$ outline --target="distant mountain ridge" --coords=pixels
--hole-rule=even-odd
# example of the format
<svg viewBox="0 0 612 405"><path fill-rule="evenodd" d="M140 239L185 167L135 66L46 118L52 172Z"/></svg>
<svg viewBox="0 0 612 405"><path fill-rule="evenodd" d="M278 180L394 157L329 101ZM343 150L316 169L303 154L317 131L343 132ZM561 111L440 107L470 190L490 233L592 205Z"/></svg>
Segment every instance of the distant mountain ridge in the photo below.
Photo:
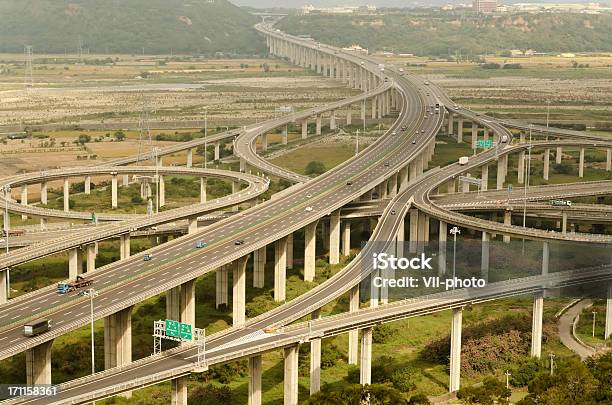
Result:
<svg viewBox="0 0 612 405"><path fill-rule="evenodd" d="M132 54L144 52L148 54L191 53L212 54L216 52L243 54L256 54L265 52L265 43L252 27L259 19L225 0L0 0L0 52L22 52L24 45L33 45L35 53L73 53L81 48L92 53L122 53Z"/></svg>

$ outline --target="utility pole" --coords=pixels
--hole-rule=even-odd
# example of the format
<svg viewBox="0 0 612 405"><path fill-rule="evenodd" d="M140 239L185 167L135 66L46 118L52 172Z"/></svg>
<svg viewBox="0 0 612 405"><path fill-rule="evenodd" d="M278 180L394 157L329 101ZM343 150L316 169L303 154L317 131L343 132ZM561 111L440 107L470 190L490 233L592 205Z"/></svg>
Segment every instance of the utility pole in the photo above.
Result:
<svg viewBox="0 0 612 405"><path fill-rule="evenodd" d="M511 374L508 370L504 373L506 377L506 388L509 389L509 376L511 376Z"/></svg>

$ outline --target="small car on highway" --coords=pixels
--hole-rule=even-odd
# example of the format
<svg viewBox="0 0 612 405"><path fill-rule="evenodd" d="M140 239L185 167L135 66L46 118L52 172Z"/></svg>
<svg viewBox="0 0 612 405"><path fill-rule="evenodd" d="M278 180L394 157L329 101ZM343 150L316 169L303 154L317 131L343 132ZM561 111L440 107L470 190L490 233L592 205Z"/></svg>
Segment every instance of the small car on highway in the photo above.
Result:
<svg viewBox="0 0 612 405"><path fill-rule="evenodd" d="M206 246L207 246L206 242L205 242L202 240L197 240L196 243L196 248L202 248Z"/></svg>
<svg viewBox="0 0 612 405"><path fill-rule="evenodd" d="M238 245L242 245L244 244L244 240L240 239L235 241L235 245L240 246Z"/></svg>
<svg viewBox="0 0 612 405"><path fill-rule="evenodd" d="M153 254L147 253L143 255L143 261L149 261L153 259Z"/></svg>
<svg viewBox="0 0 612 405"><path fill-rule="evenodd" d="M305 211L308 212L312 212L313 210L314 209L310 206L309 206L305 208Z"/></svg>

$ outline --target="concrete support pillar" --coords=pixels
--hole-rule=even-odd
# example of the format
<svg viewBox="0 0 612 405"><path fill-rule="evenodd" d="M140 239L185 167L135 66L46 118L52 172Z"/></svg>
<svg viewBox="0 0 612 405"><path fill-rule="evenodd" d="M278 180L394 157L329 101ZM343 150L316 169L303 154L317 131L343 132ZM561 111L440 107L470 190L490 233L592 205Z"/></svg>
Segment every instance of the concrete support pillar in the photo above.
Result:
<svg viewBox="0 0 612 405"><path fill-rule="evenodd" d="M330 244L329 253L329 260L330 264L338 264L340 256L340 210L336 210L330 214L330 233L329 246Z"/></svg>
<svg viewBox="0 0 612 405"><path fill-rule="evenodd" d="M346 124L347 126L352 124L352 113L351 106L348 106L348 109L346 113Z"/></svg>
<svg viewBox="0 0 612 405"><path fill-rule="evenodd" d="M604 339L609 339L612 334L612 282L608 280L607 287L606 310L605 326Z"/></svg>
<svg viewBox="0 0 612 405"><path fill-rule="evenodd" d="M545 180L549 180L550 157L550 149L546 148L544 152L543 174L543 179Z"/></svg>
<svg viewBox="0 0 612 405"><path fill-rule="evenodd" d="M215 144L214 142L214 161L217 162L220 160L220 146L221 146L220 142L216 142Z"/></svg>
<svg viewBox="0 0 612 405"><path fill-rule="evenodd" d="M449 113L448 116L447 121L448 119L448 127L447 132L449 136L453 134L454 127L454 123L453 120L454 114L453 113Z"/></svg>
<svg viewBox="0 0 612 405"><path fill-rule="evenodd" d="M556 164L561 164L562 162L562 147L557 147L556 150L555 160Z"/></svg>
<svg viewBox="0 0 612 405"><path fill-rule="evenodd" d="M448 233L448 223L441 221L439 221L439 233L438 238L439 236L438 257L438 275L441 276L446 274L447 261L446 256L447 249L446 249Z"/></svg>
<svg viewBox="0 0 612 405"><path fill-rule="evenodd" d="M216 285L216 309L223 305L229 305L228 296L228 271L227 266L223 266L215 271Z"/></svg>
<svg viewBox="0 0 612 405"><path fill-rule="evenodd" d="M543 242L543 247L542 268L542 273L543 275L548 274L549 270L549 245L547 241Z"/></svg>
<svg viewBox="0 0 612 405"><path fill-rule="evenodd" d="M451 333L450 364L450 375L449 392L454 392L460 390L460 371L461 349L462 316L462 308L454 308L452 315Z"/></svg>
<svg viewBox="0 0 612 405"><path fill-rule="evenodd" d="M567 233L567 225L568 215L566 211L562 211L561 232L562 231L563 234Z"/></svg>
<svg viewBox="0 0 612 405"><path fill-rule="evenodd" d="M310 396L320 391L321 360L321 346L322 342L321 338L317 338L310 341ZM320 309L312 313L312 320L320 319Z"/></svg>
<svg viewBox="0 0 612 405"><path fill-rule="evenodd" d="M111 193L112 195L111 200L111 205L113 209L114 209L118 207L118 190L117 175L113 173L111 180L111 189L112 189Z"/></svg>
<svg viewBox="0 0 612 405"><path fill-rule="evenodd" d="M232 295L233 303L232 307L233 317L233 326L238 327L243 326L245 322L245 307L246 285L246 266L248 259L248 255L236 260L232 263L233 269L233 288Z"/></svg>
<svg viewBox="0 0 612 405"><path fill-rule="evenodd" d="M207 178L205 177L201 177L200 180L200 203L206 203L207 201Z"/></svg>
<svg viewBox="0 0 612 405"><path fill-rule="evenodd" d="M188 150L187 148L187 159L186 166L189 168L193 166L193 148L189 148Z"/></svg>
<svg viewBox="0 0 612 405"><path fill-rule="evenodd" d="M85 194L89 195L91 191L91 176L86 176L84 184L84 190Z"/></svg>
<svg viewBox="0 0 612 405"><path fill-rule="evenodd" d="M317 114L316 117L316 130L315 134L317 135L321 135L322 119L322 118L321 114Z"/></svg>
<svg viewBox="0 0 612 405"><path fill-rule="evenodd" d="M361 121L365 123L366 119L366 101L364 100L361 105Z"/></svg>
<svg viewBox="0 0 612 405"><path fill-rule="evenodd" d="M122 178L122 187L128 187L129 185L129 175L125 174Z"/></svg>
<svg viewBox="0 0 612 405"><path fill-rule="evenodd" d="M510 226L512 223L512 211L510 210L505 210L504 215L504 225ZM504 233L503 238L504 243L510 243L510 236L509 234L505 234Z"/></svg>
<svg viewBox="0 0 612 405"><path fill-rule="evenodd" d="M23 206L27 206L28 204L28 185L26 184L21 187L21 199L20 204ZM22 215L22 219L25 220L29 217L26 215Z"/></svg>
<svg viewBox="0 0 612 405"><path fill-rule="evenodd" d="M187 231L189 235L197 231L198 227L198 222L197 217L190 217L188 219L187 217L188 227Z"/></svg>
<svg viewBox="0 0 612 405"><path fill-rule="evenodd" d="M253 287L258 288L264 288L265 272L265 265L266 247L264 247L257 249L253 252L253 256L254 260L253 265L253 269L254 273L253 278ZM275 295L276 293L276 287L275 289Z"/></svg>
<svg viewBox="0 0 612 405"><path fill-rule="evenodd" d="M606 149L606 171L611 171L612 169L612 150L611 148L607 148L609 149Z"/></svg>
<svg viewBox="0 0 612 405"><path fill-rule="evenodd" d="M316 229L318 221L313 222L305 227L305 237L304 268L304 281L313 281L315 276L316 244Z"/></svg>
<svg viewBox="0 0 612 405"><path fill-rule="evenodd" d="M336 123L335 110L332 110L330 114L331 114L330 119L330 130L334 131L337 127Z"/></svg>
<svg viewBox="0 0 612 405"><path fill-rule="evenodd" d="M295 346L284 348L284 405L298 405L298 347L296 344Z"/></svg>
<svg viewBox="0 0 612 405"><path fill-rule="evenodd" d="M408 166L407 166L399 170L399 188L400 192L405 190L408 186L409 170Z"/></svg>
<svg viewBox="0 0 612 405"><path fill-rule="evenodd" d="M483 231L482 234L482 239L481 262L481 276L484 280L488 280L488 277L490 265L490 233Z"/></svg>
<svg viewBox="0 0 612 405"><path fill-rule="evenodd" d="M361 347L360 372L360 385L371 385L371 371L372 349L372 340L373 328L369 327L362 330Z"/></svg>
<svg viewBox="0 0 612 405"><path fill-rule="evenodd" d="M354 329L349 331L348 363L351 364L357 364L358 360L358 329ZM349 312L355 312L359 310L359 285L357 285L349 290Z"/></svg>
<svg viewBox="0 0 612 405"><path fill-rule="evenodd" d="M307 139L308 131L308 122L307 120L303 120L301 124L301 131L302 129L301 135L302 139Z"/></svg>
<svg viewBox="0 0 612 405"><path fill-rule="evenodd" d="M523 150L519 152L518 159L518 183L520 184L524 184L525 178L525 151Z"/></svg>
<svg viewBox="0 0 612 405"><path fill-rule="evenodd" d="M30 349L26 350L26 381L28 385L41 384L51 384L51 348L54 340L51 340L40 344Z"/></svg>
<svg viewBox="0 0 612 405"><path fill-rule="evenodd" d="M582 178L584 177L584 160L585 150L584 148L580 148L579 167L579 177Z"/></svg>
<svg viewBox="0 0 612 405"><path fill-rule="evenodd" d="M91 243L86 246L86 262L87 270L86 270L88 274L91 272L95 270L96 250L96 243Z"/></svg>
<svg viewBox="0 0 612 405"><path fill-rule="evenodd" d="M180 287L180 321L183 323L187 323L192 325L192 327L195 327L195 309L196 305L195 296L195 289L196 279L193 279L184 283Z"/></svg>
<svg viewBox="0 0 612 405"><path fill-rule="evenodd" d="M274 289L274 300L278 302L284 301L286 298L286 276L287 254L287 237L283 237L275 242L275 268L274 276L275 274Z"/></svg>
<svg viewBox="0 0 612 405"><path fill-rule="evenodd" d="M239 166L240 164L239 168L240 172L245 173L246 171L247 162L246 161L243 157L240 157Z"/></svg>
<svg viewBox="0 0 612 405"><path fill-rule="evenodd" d="M249 357L248 364L249 372L248 395L248 405L262 405L262 355L257 355L255 356Z"/></svg>
<svg viewBox="0 0 612 405"><path fill-rule="evenodd" d="M69 274L69 279L72 280L76 279L77 275L82 274L82 262L78 259L81 259L80 248L76 247L77 248L71 248L68 252Z"/></svg>
<svg viewBox="0 0 612 405"><path fill-rule="evenodd" d="M376 119L377 117L377 113L376 109L377 105L377 96L375 96L371 98L371 117L372 119Z"/></svg>
<svg viewBox="0 0 612 405"><path fill-rule="evenodd" d="M267 133L263 133L262 135L261 133L261 147L262 151L267 151L268 144L267 137Z"/></svg>
<svg viewBox="0 0 612 405"><path fill-rule="evenodd" d="M393 198L397 195L397 191L398 173L394 174L389 178L388 188L389 198Z"/></svg>
<svg viewBox="0 0 612 405"><path fill-rule="evenodd" d="M64 179L63 188L63 199L64 211L69 213L70 209L69 204L70 184L68 179Z"/></svg>
<svg viewBox="0 0 612 405"><path fill-rule="evenodd" d="M40 198L41 204L46 205L48 202L48 187L46 182L42 182L41 185L40 194Z"/></svg>
<svg viewBox="0 0 612 405"><path fill-rule="evenodd" d="M502 190L503 188L505 178L504 171L503 161L502 157L499 157L497 163L497 177L496 186L497 190Z"/></svg>
<svg viewBox="0 0 612 405"><path fill-rule="evenodd" d="M288 141L288 126L287 124L283 126L282 131L282 143L283 145L287 145Z"/></svg>
<svg viewBox="0 0 612 405"><path fill-rule="evenodd" d="M409 211L410 218L409 241L409 253L416 253L418 245L418 232L419 226L418 222L419 218L419 214L417 209L411 208Z"/></svg>
<svg viewBox="0 0 612 405"><path fill-rule="evenodd" d="M447 186L447 193L450 194L455 193L456 189L456 180L454 179L452 179L448 181Z"/></svg>
<svg viewBox="0 0 612 405"><path fill-rule="evenodd" d="M287 269L293 269L293 247L294 249L293 240L293 233L292 233L287 236Z"/></svg>
<svg viewBox="0 0 612 405"><path fill-rule="evenodd" d="M123 234L125 235L121 235L119 240L120 244L120 259L123 260L129 258L131 254L130 243L130 235L128 234Z"/></svg>
<svg viewBox="0 0 612 405"><path fill-rule="evenodd" d="M481 167L481 191L487 191L488 189L489 168L486 164Z"/></svg>
<svg viewBox="0 0 612 405"><path fill-rule="evenodd" d="M471 144L473 150L477 149L478 131L478 123L472 121L471 126Z"/></svg>
<svg viewBox="0 0 612 405"><path fill-rule="evenodd" d="M460 143L464 142L463 141L463 118L459 116L458 121L457 138L457 142Z"/></svg>
<svg viewBox="0 0 612 405"><path fill-rule="evenodd" d="M131 313L133 307L130 306L104 318L104 341L105 369L130 364L132 359Z"/></svg>
<svg viewBox="0 0 612 405"><path fill-rule="evenodd" d="M532 320L532 331L531 354L532 357L541 358L542 329L543 307L543 292L539 292L534 295L533 311Z"/></svg>
<svg viewBox="0 0 612 405"><path fill-rule="evenodd" d="M350 255L350 243L351 229L351 225L349 221L345 221L343 227L342 249L342 253L345 257Z"/></svg>
<svg viewBox="0 0 612 405"><path fill-rule="evenodd" d="M178 377L180 378L175 378L171 380L171 405L187 405L187 377Z"/></svg>

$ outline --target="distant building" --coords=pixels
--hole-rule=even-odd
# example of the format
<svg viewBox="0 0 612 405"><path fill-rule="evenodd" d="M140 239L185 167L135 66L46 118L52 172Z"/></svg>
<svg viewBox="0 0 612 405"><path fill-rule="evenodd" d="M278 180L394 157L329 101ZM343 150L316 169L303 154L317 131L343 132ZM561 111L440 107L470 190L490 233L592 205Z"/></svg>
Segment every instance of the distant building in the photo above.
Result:
<svg viewBox="0 0 612 405"><path fill-rule="evenodd" d="M510 52L510 56L513 57L524 56L524 54L521 50L517 49L511 49Z"/></svg>
<svg viewBox="0 0 612 405"><path fill-rule="evenodd" d="M474 0L473 3L473 11L474 11L478 13L488 13L495 12L498 6L498 4L497 0Z"/></svg>

